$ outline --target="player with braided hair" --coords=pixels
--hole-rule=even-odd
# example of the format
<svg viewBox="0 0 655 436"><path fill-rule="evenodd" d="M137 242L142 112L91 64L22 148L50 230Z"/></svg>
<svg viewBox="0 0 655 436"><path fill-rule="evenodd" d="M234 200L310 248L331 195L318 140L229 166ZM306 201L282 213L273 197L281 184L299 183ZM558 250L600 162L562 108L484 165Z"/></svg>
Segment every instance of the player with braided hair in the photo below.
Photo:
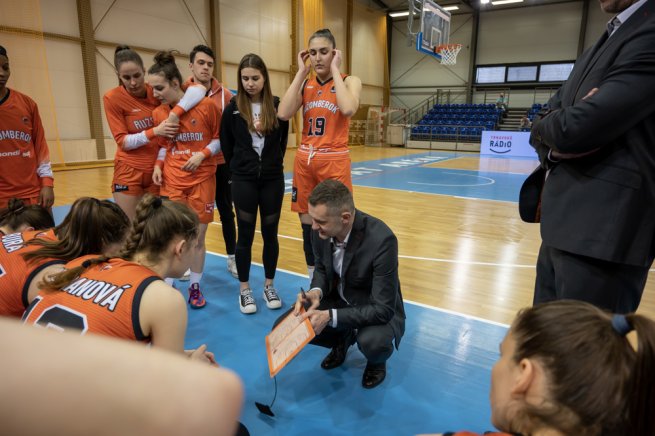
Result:
<svg viewBox="0 0 655 436"><path fill-rule="evenodd" d="M39 291L37 284L44 277L62 269L61 265L78 257L89 254L113 253L122 245L129 223L128 218L118 205L107 200L101 201L94 198L85 197L76 200L69 213L60 225L48 230L34 230L2 236L0 247L0 315L20 317Z"/></svg>
<svg viewBox="0 0 655 436"><path fill-rule="evenodd" d="M197 215L184 204L162 199L146 194L137 206L135 219L130 232L118 256L85 256L74 260L65 265L66 270L45 278L41 284L42 289L23 317L25 323L63 330L80 330L83 335L87 332L131 340L151 343L157 347L183 353L187 319L186 304L181 294L165 282L162 278L179 276L189 267L197 243L199 222ZM215 363L213 356L204 345L186 353L192 358Z"/></svg>
<svg viewBox="0 0 655 436"><path fill-rule="evenodd" d="M8 206L4 209L0 210L0 236L31 230L41 230L51 228L55 225L52 215L44 207L37 205L26 205L22 200L15 198L9 199Z"/></svg>

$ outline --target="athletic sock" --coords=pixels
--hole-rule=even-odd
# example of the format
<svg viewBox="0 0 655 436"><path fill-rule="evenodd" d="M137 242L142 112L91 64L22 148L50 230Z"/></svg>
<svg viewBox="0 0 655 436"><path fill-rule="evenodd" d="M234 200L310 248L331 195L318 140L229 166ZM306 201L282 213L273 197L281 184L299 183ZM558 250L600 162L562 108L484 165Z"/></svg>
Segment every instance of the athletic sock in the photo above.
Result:
<svg viewBox="0 0 655 436"><path fill-rule="evenodd" d="M202 272L198 273L191 271L190 276L190 285L194 284L195 283L199 284L203 274Z"/></svg>

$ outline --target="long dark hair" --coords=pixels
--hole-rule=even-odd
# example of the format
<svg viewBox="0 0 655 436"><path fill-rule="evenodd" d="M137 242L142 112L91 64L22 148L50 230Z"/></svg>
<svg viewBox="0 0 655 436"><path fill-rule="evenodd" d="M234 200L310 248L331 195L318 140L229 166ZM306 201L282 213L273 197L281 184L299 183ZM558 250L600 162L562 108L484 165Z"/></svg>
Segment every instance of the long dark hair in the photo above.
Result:
<svg viewBox="0 0 655 436"><path fill-rule="evenodd" d="M25 205L23 201L16 198L9 199L8 206L4 209L0 210L0 226L6 226L12 232L17 231L23 224L38 230L49 229L55 225L53 217L48 210L38 205Z"/></svg>
<svg viewBox="0 0 655 436"><path fill-rule="evenodd" d="M652 372L655 365L655 322L640 315L632 314L624 316L628 326L636 331L638 342L635 350L623 332L617 331L613 324L611 315L587 303L576 301L559 301L535 306L520 312L510 330L516 342L514 359L517 363L526 358L536 359L544 366L548 379L549 400L540 405L526 405L519 419L557 429L563 434L588 435L614 434L645 435L655 435L655 377Z"/></svg>
<svg viewBox="0 0 655 436"><path fill-rule="evenodd" d="M262 92L261 125L261 131L264 135L268 135L279 126L276 110L274 104L274 99L271 90L268 70L262 58L255 54L249 53L242 58L239 65L237 74L238 90L236 101L241 116L246 122L250 131L254 132L255 130L252 114L251 103L250 97L244 88L241 78L241 73L244 68L253 68L257 70L262 74L264 81Z"/></svg>
<svg viewBox="0 0 655 436"><path fill-rule="evenodd" d="M197 215L187 206L181 203L161 199L150 194L146 194L137 205L135 219L118 257L127 260L133 260L135 253L143 253L148 261L153 263L159 260L173 237L180 236L191 244L197 238L199 230L199 221ZM85 261L82 265L45 278L39 286L52 290L61 290L82 274L85 270L93 265L105 262L110 258L106 256L99 257Z"/></svg>
<svg viewBox="0 0 655 436"><path fill-rule="evenodd" d="M184 82L180 72L175 62L174 54L179 53L176 51L159 51L154 57L154 63L148 70L148 74L155 74L162 75L170 83L172 83L174 79L177 79L181 88Z"/></svg>
<svg viewBox="0 0 655 436"><path fill-rule="evenodd" d="M122 63L129 62L133 62L140 66L140 67L145 73L145 69L143 61L140 55L135 51L126 45L120 45L116 47L114 55L114 66L117 74L119 70ZM120 78L119 79L119 85L122 85Z"/></svg>
<svg viewBox="0 0 655 436"><path fill-rule="evenodd" d="M24 259L29 262L36 262L48 258L55 258L69 261L83 255L101 253L108 245L122 241L130 224L128 217L118 205L108 200L100 200L88 197L84 197L75 201L70 211L60 225L55 228L56 241L37 238L26 243L41 246L37 250L23 254Z"/></svg>

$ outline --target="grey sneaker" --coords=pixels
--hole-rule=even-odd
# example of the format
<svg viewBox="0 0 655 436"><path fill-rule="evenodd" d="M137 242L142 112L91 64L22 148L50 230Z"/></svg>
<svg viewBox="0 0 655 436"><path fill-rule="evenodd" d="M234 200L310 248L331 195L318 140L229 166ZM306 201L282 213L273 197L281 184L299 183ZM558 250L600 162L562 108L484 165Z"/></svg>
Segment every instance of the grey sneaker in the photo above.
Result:
<svg viewBox="0 0 655 436"><path fill-rule="evenodd" d="M238 273L236 264L236 260L233 258L229 258L228 256L227 261L227 269L233 277L238 279Z"/></svg>
<svg viewBox="0 0 655 436"><path fill-rule="evenodd" d="M240 291L239 301L240 307L241 312L245 314L251 314L255 313L257 309L255 301L253 295L252 291L249 287L245 289Z"/></svg>
<svg viewBox="0 0 655 436"><path fill-rule="evenodd" d="M266 302L266 304L269 309L277 309L281 308L282 304L281 300L279 297L275 288L271 286L266 286L263 293L263 297Z"/></svg>

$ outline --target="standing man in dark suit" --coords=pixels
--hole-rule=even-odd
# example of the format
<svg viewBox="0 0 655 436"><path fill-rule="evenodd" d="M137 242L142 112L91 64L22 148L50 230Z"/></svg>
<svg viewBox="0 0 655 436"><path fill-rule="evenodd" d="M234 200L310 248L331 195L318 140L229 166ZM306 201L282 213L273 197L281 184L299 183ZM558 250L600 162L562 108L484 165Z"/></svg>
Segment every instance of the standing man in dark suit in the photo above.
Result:
<svg viewBox="0 0 655 436"><path fill-rule="evenodd" d="M345 360L347 348L355 342L368 361L362 380L363 388L372 388L380 384L386 376L386 362L393 352L393 343L397 348L404 333L405 325L405 315L398 275L398 248L397 239L389 227L380 220L355 209L352 194L344 184L335 180L325 180L315 187L309 198L309 214L312 219L312 241L316 263L310 291L299 294L295 307L296 315L302 304L309 308L305 316L309 318L317 335L311 343L333 349L321 363L322 368L328 370L340 366Z"/></svg>
<svg viewBox="0 0 655 436"><path fill-rule="evenodd" d="M546 178L541 196L541 228L542 244L539 252L534 304L559 299L583 300L614 312L627 313L637 310L655 252L655 3L651 0L600 0L600 6L606 12L614 15L608 24L608 30L594 46L581 55L566 82L548 103L549 110L537 116L532 128L531 143L536 149Z"/></svg>

